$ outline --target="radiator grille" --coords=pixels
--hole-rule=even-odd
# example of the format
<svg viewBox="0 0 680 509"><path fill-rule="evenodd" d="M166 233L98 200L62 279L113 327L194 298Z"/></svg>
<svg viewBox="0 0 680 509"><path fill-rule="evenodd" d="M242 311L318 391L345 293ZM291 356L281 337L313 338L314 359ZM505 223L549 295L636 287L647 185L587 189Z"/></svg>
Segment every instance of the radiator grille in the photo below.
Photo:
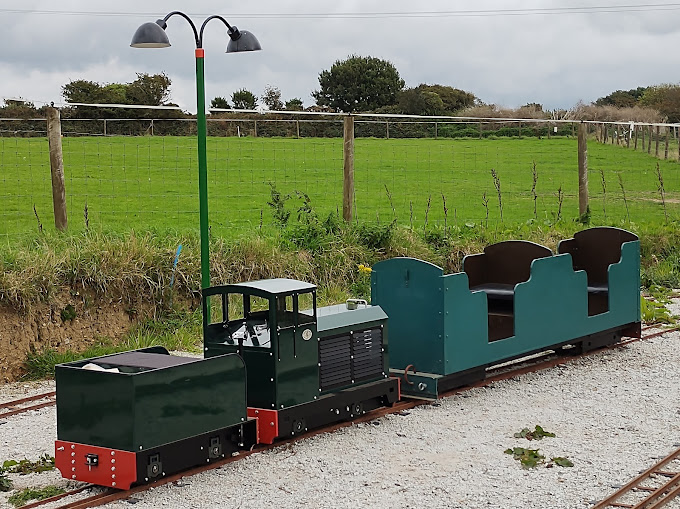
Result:
<svg viewBox="0 0 680 509"><path fill-rule="evenodd" d="M381 327L372 329L324 338L319 343L320 381L320 387L322 391L344 386L348 386L359 382L383 377L383 344Z"/></svg>

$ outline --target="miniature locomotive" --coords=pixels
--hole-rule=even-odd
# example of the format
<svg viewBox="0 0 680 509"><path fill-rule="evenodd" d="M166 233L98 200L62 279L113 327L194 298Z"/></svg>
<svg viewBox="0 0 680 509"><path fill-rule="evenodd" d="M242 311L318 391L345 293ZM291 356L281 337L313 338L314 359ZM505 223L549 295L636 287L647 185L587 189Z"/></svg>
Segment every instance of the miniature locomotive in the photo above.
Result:
<svg viewBox="0 0 680 509"><path fill-rule="evenodd" d="M354 299L343 305L317 308L315 285L290 279L272 279L212 287L203 291L204 360L172 356L164 348L155 347L56 366L58 427L55 460L64 477L122 489L221 458L237 450L299 434L335 422L344 421L399 400L403 396L433 399L450 389L484 378L487 367L538 352L572 346L583 351L614 343L624 335L640 337L639 239L630 232L614 228L591 228L559 243L557 255L545 247L525 241L508 241L486 247L483 254L466 256L462 273L444 275L441 268L417 259L399 258L379 262L372 271L372 305Z"/></svg>

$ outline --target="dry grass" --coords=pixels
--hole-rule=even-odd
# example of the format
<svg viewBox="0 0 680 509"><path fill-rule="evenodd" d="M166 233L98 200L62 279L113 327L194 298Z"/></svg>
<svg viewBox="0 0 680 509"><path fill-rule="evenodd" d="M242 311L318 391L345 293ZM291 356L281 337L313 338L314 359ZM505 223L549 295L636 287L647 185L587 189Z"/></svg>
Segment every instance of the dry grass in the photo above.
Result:
<svg viewBox="0 0 680 509"><path fill-rule="evenodd" d="M211 244L211 275L213 285L275 277L289 277L315 283L319 288L320 304L342 301L357 289L365 293L366 281L357 269L359 264L370 266L380 260L397 256L408 256L423 259L444 267L447 273L461 271L464 255L482 252L485 245L509 239L524 239L536 242L555 250L558 242L585 227L575 222L563 221L553 225L530 221L526 224L485 228L480 225L452 225L446 230L432 226L424 235L420 228L393 227L377 244L363 232L364 238L352 227L345 227L314 240L313 249L301 243L292 244L284 232L261 233L231 241L216 239ZM24 244L0 247L0 303L23 310L40 301L47 301L63 289L84 290L102 298L145 303L160 311L171 310L173 299L197 304L200 287L200 252L198 238L187 236L130 233L126 235L86 235L82 236L42 235ZM680 285L680 235L675 224L642 227L628 226L642 237L644 284ZM184 246L175 272L174 285L170 286L176 249L180 242Z"/></svg>

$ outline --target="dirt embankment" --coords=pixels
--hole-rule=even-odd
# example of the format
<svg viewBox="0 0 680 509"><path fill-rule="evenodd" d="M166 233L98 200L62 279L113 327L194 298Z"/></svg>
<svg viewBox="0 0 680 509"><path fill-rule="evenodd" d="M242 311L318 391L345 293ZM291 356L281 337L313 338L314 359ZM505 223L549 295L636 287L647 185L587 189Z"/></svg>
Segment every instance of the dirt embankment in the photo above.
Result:
<svg viewBox="0 0 680 509"><path fill-rule="evenodd" d="M104 337L116 340L123 336L134 323L138 316L148 314L148 306L127 304L121 301L108 300L104 301L87 295L66 291L52 298L49 303L33 304L29 310L20 311L15 308L0 305L0 384L17 380L23 372L23 364L28 352L50 349L60 351L69 350L82 351Z"/></svg>

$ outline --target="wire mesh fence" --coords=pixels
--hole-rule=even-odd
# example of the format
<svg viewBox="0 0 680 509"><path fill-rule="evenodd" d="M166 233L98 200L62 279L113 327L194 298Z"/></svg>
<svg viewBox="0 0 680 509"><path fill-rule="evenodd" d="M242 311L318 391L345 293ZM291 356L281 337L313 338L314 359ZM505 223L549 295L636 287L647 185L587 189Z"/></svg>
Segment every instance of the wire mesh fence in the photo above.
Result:
<svg viewBox="0 0 680 509"><path fill-rule="evenodd" d="M416 228L569 220L578 216L578 161L576 131L579 123L504 119L451 119L368 117L355 116L353 217L359 221L397 222ZM114 231L163 229L198 230L198 181L195 119L61 119L66 198L70 232L91 229ZM278 204L290 210L294 221L298 210L311 207L320 218L332 213L343 215L343 118L301 115L248 115L209 119L208 126L209 215L212 235L228 236L272 224L272 193L280 193ZM679 220L680 183L676 126L636 126L592 123L589 127L588 161L591 220L597 224L618 224ZM44 119L0 119L0 235L8 238L53 227L49 150Z"/></svg>

